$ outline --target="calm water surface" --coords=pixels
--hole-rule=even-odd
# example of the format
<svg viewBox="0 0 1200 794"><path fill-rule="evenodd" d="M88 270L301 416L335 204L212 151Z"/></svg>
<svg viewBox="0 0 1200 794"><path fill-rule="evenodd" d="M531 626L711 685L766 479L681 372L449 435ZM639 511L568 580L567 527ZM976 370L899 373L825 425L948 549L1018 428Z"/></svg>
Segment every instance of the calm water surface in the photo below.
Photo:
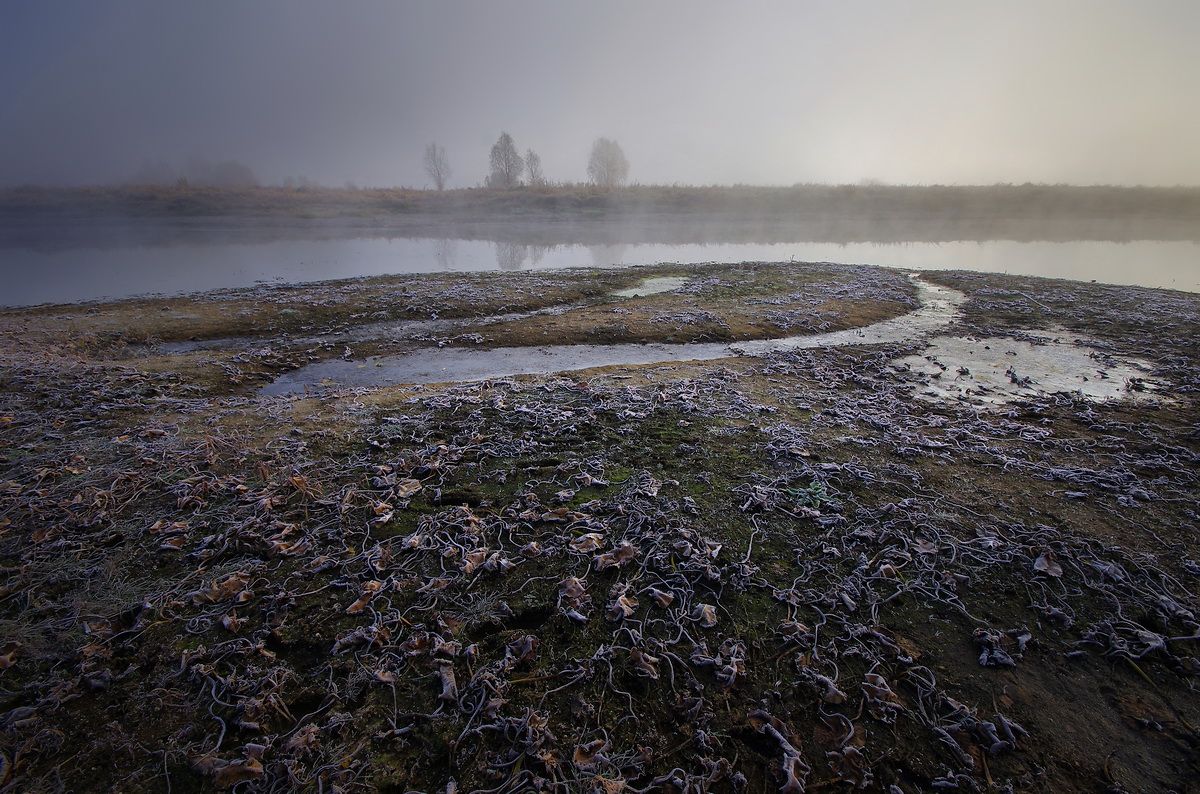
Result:
<svg viewBox="0 0 1200 794"><path fill-rule="evenodd" d="M815 261L874 264L912 269L960 269L1128 284L1200 292L1200 243L1183 241L1139 241L1120 243L1097 241L1057 242L974 241L941 243L827 243L823 242L704 244L561 245L543 246L458 239L361 237L337 239L286 239L263 242L225 242L66 248L51 250L12 247L0 248L0 305L15 306L128 297L149 294L174 294L249 286L264 282L286 283L403 273L603 267L616 267L664 262Z"/></svg>

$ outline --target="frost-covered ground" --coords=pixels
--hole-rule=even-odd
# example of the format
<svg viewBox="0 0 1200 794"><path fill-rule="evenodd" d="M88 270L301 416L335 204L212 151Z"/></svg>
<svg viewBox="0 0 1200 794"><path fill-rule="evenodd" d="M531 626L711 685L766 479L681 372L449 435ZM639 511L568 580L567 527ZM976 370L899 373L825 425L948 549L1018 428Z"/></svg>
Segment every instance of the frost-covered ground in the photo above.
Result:
<svg viewBox="0 0 1200 794"><path fill-rule="evenodd" d="M918 310L919 294L904 274L868 269L750 265L658 269L644 273L436 277L399 284L374 282L5 314L0 427L0 554L5 571L0 656L2 779L11 790L646 790L814 790L834 786L903 790L1186 791L1196 778L1200 546L1197 542L1200 296L963 273L927 274L928 281L966 295L949 324L867 344L759 351L761 355L628 366L460 384L349 388L330 381L308 395L260 396L261 386L300 366L429 348L481 350L549 341L716 343L848 330ZM1038 372L1047 338L1073 354L1066 374L1120 384L1108 394L1088 396ZM463 323L401 338L354 332L432 318ZM686 277L676 291L613 298L643 277ZM157 343L191 336L235 342L171 352ZM500 312L537 312L492 322Z"/></svg>

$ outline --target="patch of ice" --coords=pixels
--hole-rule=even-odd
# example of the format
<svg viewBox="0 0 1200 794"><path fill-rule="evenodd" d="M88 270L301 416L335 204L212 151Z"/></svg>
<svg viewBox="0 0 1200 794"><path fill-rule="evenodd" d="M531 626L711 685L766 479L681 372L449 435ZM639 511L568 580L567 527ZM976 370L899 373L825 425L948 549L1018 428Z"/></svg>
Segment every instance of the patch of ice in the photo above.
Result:
<svg viewBox="0 0 1200 794"><path fill-rule="evenodd" d="M1142 400L1157 399L1156 384L1147 380L1151 365L1138 359L1116 357L1102 352L1093 338L1065 332L1030 334L1030 341L1006 337L986 338L943 336L933 338L923 353L898 359L894 363L899 369L913 374L921 385L916 392L919 397L936 400L964 400L980 404L1001 404L1042 394L1071 392L1099 401L1125 399Z"/></svg>
<svg viewBox="0 0 1200 794"><path fill-rule="evenodd" d="M610 296L618 298L625 298L640 297L672 291L683 287L688 281L688 277L656 277L644 279L634 286L612 292Z"/></svg>

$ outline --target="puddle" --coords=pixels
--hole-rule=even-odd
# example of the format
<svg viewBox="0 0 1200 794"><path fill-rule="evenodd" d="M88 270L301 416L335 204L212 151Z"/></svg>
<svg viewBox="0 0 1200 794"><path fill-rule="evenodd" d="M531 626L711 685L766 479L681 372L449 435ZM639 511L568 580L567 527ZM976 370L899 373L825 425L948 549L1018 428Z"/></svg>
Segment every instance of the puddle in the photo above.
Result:
<svg viewBox="0 0 1200 794"><path fill-rule="evenodd" d="M284 374L260 390L261 395L282 395L302 393L313 387L374 387L413 383L460 382L529 374L546 374L606 366L647 364L677 361L705 361L740 355L763 355L775 351L834 346L864 345L924 339L954 320L965 295L912 276L918 291L919 308L907 314L857 329L828 333L735 343L573 345L484 349L448 348L418 350L402 356L373 357L360 361L326 360Z"/></svg>
<svg viewBox="0 0 1200 794"><path fill-rule="evenodd" d="M635 286L613 292L610 296L618 298L625 298L640 297L672 291L683 287L688 281L688 277L655 277L645 279Z"/></svg>
<svg viewBox="0 0 1200 794"><path fill-rule="evenodd" d="M1096 340L1066 332L1030 335L1034 342L1004 337L975 338L942 336L934 338L921 354L898 359L894 365L919 377L922 386L916 391L919 397L934 400L963 400L980 404L1000 404L1041 394L1072 392L1100 401L1123 399L1146 400L1158 399L1156 384L1145 381L1151 371L1149 362L1107 355L1094 347Z"/></svg>

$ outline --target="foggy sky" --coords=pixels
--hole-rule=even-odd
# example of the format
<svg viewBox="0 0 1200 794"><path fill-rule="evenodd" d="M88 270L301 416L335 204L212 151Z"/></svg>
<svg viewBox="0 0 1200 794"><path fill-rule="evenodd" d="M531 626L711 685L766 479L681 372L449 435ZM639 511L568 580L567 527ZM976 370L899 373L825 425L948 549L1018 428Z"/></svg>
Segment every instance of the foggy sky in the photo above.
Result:
<svg viewBox="0 0 1200 794"><path fill-rule="evenodd" d="M764 183L885 181L911 183L1055 182L1200 185L1200 3L1193 0L942 2L508 2L383 2L100 0L0 0L0 184L122 182L149 161L242 160L266 183L300 175L327 184L427 186L420 153L429 140L446 146L454 186L478 185L486 174L489 148L503 129L540 153L549 180L583 180L591 141L600 134L618 139L631 161L631 180L647 183Z"/></svg>

